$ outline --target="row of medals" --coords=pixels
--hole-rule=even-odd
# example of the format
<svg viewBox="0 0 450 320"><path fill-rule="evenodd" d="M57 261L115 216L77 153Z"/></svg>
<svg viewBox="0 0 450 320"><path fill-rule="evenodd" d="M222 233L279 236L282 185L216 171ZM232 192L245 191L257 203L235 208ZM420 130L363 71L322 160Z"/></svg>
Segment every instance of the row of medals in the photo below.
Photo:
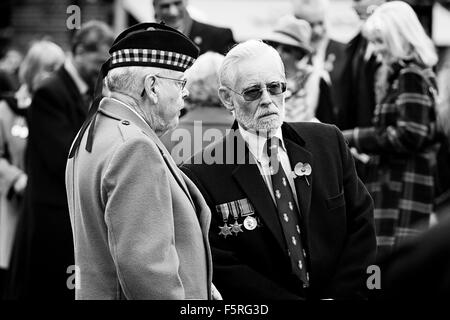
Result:
<svg viewBox="0 0 450 320"><path fill-rule="evenodd" d="M246 216L246 217L241 225L239 222L238 224L237 218L234 223L235 224L227 224L227 220L224 221L224 226L220 227L219 225L220 230L219 235L223 235L225 239L228 235L230 235L235 234L236 236L239 232L243 232L242 228L242 224L244 227L244 228L250 231L255 229L257 227L258 223L255 217L251 216Z"/></svg>

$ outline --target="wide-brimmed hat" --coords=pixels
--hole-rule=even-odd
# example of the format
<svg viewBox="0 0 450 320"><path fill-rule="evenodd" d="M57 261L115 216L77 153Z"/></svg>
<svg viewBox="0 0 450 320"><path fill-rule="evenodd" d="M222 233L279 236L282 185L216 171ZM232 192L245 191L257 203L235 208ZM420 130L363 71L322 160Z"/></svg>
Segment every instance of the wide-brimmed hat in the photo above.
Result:
<svg viewBox="0 0 450 320"><path fill-rule="evenodd" d="M264 41L271 42L293 47L298 48L309 53L313 51L312 47L310 45L311 34L312 32L309 23L304 20L298 19L293 16L285 16L279 20L274 30L262 38Z"/></svg>

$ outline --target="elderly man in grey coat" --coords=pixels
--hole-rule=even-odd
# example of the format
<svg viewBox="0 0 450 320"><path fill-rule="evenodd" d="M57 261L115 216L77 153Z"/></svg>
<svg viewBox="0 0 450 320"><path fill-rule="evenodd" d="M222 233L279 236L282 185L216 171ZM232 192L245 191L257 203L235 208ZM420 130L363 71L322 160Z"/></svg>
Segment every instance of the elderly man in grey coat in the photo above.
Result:
<svg viewBox="0 0 450 320"><path fill-rule="evenodd" d="M160 135L177 125L180 111L183 107L183 98L187 93L184 88L184 71L191 66L198 54L198 49L187 37L167 26L150 23L145 23L131 27L118 36L110 51L112 57L102 68L110 96L102 99L99 106L95 103L89 117L77 136L70 152L66 173L66 185L75 245L76 299L208 299L220 297L211 284L211 255L207 236L210 220L210 211L195 185L178 169L159 139Z"/></svg>

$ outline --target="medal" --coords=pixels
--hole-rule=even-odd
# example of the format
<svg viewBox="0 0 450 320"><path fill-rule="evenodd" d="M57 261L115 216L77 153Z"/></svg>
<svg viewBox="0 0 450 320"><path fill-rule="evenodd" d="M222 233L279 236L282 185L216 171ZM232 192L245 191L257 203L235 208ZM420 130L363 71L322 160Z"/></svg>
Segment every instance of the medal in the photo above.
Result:
<svg viewBox="0 0 450 320"><path fill-rule="evenodd" d="M232 225L231 226L231 231L234 232L237 237L238 232L243 232L242 228L242 224L239 224L237 220L236 220L234 224Z"/></svg>
<svg viewBox="0 0 450 320"><path fill-rule="evenodd" d="M232 214L233 216L235 221L233 225L230 225L232 233L233 231L236 236L239 232L243 232L242 227L241 229L242 225L243 224L239 224L238 221L239 215L237 211L238 210L232 210Z"/></svg>
<svg viewBox="0 0 450 320"><path fill-rule="evenodd" d="M231 229L225 222L224 226L220 227L219 225L220 230L219 235L223 235L225 239L228 235L229 235L233 234L231 233Z"/></svg>
<svg viewBox="0 0 450 320"><path fill-rule="evenodd" d="M296 176L303 176L305 179L309 187L309 180L306 178L311 174L312 170L311 165L308 163L304 163L304 164L301 162L297 163L294 169L294 172Z"/></svg>
<svg viewBox="0 0 450 320"><path fill-rule="evenodd" d="M231 229L231 227L227 224L229 212L226 210L221 210L223 220L224 224L222 227L220 225L219 228L220 230L219 235L223 235L225 239L227 236L232 234Z"/></svg>
<svg viewBox="0 0 450 320"><path fill-rule="evenodd" d="M254 230L257 226L257 220L252 216L247 216L244 220L243 225L244 223L244 228L248 230Z"/></svg>

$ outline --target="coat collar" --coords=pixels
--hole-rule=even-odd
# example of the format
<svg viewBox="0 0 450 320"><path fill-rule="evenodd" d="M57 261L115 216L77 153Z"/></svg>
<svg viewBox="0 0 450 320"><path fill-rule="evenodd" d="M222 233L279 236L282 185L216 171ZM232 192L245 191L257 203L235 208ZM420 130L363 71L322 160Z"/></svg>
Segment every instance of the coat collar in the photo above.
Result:
<svg viewBox="0 0 450 320"><path fill-rule="evenodd" d="M118 120L127 120L135 125L147 136L154 142L160 151L163 158L176 180L187 196L194 208L197 209L194 203L181 173L170 154L151 127L135 112L123 105L123 103L115 99L107 98L103 98L100 103L99 108L99 112L105 115Z"/></svg>

